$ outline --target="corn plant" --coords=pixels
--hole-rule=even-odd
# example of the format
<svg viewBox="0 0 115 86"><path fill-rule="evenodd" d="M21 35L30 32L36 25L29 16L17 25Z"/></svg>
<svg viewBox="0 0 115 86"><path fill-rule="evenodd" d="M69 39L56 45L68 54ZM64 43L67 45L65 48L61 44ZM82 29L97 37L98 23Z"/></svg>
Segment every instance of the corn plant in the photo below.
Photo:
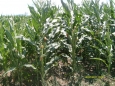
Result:
<svg viewBox="0 0 115 86"><path fill-rule="evenodd" d="M85 32L88 36L89 35L90 38L91 36L91 40L89 41L90 45L89 48L93 48L95 50L92 50L93 52L91 57L94 57L90 59L93 59L98 60L104 62L108 69L109 74L110 72L110 68L113 61L112 58L113 60L112 56L113 58L113 48L112 50L113 43L111 37L111 28L109 28L108 22L110 22L105 20L110 19L111 16L112 15L107 13L109 12L105 11L111 7L109 7L107 8L108 5L101 3L103 4L99 5L99 1L97 0L94 1L88 2L85 1L83 4L84 7L86 7L82 10L85 11L83 10L87 11L88 20L86 25L86 21L85 23L85 27L86 27L88 28L84 28ZM89 7L87 6L89 2L89 5L90 3Z"/></svg>
<svg viewBox="0 0 115 86"><path fill-rule="evenodd" d="M41 82L43 86L45 86L45 82L44 82L46 71L47 73L48 67L49 66L52 64L53 64L54 61L52 62L48 65L48 63L50 60L50 54L46 52L50 49L45 45L49 45L46 43L48 43L47 34L49 33L44 32L44 25L47 21L45 20L50 17L52 18L56 15L53 15L57 12L57 8L54 6L50 5L51 2L50 1L44 2L38 1L38 3L34 3L36 8L37 8L37 11L32 7L29 6L30 11L32 15L32 25L35 31L33 34L35 38L34 38L33 42L35 43L37 51L36 49L36 51L38 55L36 58L36 63L38 75L40 75L41 77ZM31 34L33 33L31 31L29 35L32 39L33 38ZM51 62L53 59L52 57ZM37 76L37 77L38 78L40 76Z"/></svg>
<svg viewBox="0 0 115 86"><path fill-rule="evenodd" d="M23 41L27 41L27 40L24 36L20 34L21 33L20 30L20 26L18 29L14 29L17 28L14 24L13 17L7 18L9 19L8 21L5 17L4 19L3 17L4 21L2 21L3 26L1 28L2 33L1 34L1 46L2 44L1 50L2 48L1 53L2 60L3 70L4 72L3 77L5 77L6 76L7 78L7 74L11 74L8 76L14 78L16 77L19 78L16 80L18 80L20 85L22 85L22 68L25 67L31 67L35 68L33 66L28 64L25 58L25 47L22 46L22 39ZM16 84L17 82L18 81L14 81L13 84ZM6 84L9 84L6 82L5 82L2 84L4 85L4 83ZM12 75L13 74L16 76L12 77ZM9 79L9 83L12 83L10 81ZM17 33L18 31L19 33Z"/></svg>

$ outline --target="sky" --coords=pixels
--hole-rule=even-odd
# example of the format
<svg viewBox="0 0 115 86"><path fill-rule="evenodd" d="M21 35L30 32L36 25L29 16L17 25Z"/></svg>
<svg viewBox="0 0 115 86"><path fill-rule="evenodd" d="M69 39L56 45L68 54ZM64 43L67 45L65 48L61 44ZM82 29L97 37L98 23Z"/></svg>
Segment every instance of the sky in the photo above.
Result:
<svg viewBox="0 0 115 86"><path fill-rule="evenodd" d="M4 15L11 15L16 14L14 15L21 14L29 14L28 4L29 5L31 5L32 7L33 3L32 0L0 0L0 16L1 14Z"/></svg>
<svg viewBox="0 0 115 86"><path fill-rule="evenodd" d="M0 0L0 15L16 15L20 14L29 15L30 13L28 7L28 5L33 6L34 6L32 0ZM57 5L60 5L61 4L60 0L51 0L52 2L53 3ZM73 0L77 3L79 3L83 0ZM108 0L100 0L105 2ZM63 0L66 1L68 0Z"/></svg>

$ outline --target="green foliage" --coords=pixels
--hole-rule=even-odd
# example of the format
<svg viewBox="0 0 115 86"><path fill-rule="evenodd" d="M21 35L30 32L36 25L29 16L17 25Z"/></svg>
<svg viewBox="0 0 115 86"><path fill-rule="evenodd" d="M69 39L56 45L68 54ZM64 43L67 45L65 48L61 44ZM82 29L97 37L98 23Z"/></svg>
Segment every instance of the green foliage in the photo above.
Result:
<svg viewBox="0 0 115 86"><path fill-rule="evenodd" d="M63 64L67 64L67 68L71 70L69 74L69 78L71 78L71 74L73 77L79 70L80 65L79 62L81 62L85 65L85 62L93 63L96 65L98 73L100 71L101 65L103 65L108 68L108 73L111 73L112 65L115 61L115 36L114 27L115 29L114 18L115 14L114 13L114 4L112 0L110 0L110 5L102 3L99 6L99 0L85 0L83 1L81 6L76 5L73 0L67 0L67 4L62 0L61 0L62 6L63 7L57 8L58 7L52 5L50 1L42 2L40 0L33 2L35 6L36 7L28 6L31 14L31 16L1 16L0 19L0 71L2 71L3 72L0 80L2 85L5 86L9 85L14 86L18 85L21 86L25 85L28 86L31 84L33 86L45 86L51 83L46 81L47 76L48 78L49 73L52 68L57 68L61 61L62 61ZM75 79L76 78L72 77L72 83L76 83ZM59 85L58 84L55 77L54 83L55 85Z"/></svg>

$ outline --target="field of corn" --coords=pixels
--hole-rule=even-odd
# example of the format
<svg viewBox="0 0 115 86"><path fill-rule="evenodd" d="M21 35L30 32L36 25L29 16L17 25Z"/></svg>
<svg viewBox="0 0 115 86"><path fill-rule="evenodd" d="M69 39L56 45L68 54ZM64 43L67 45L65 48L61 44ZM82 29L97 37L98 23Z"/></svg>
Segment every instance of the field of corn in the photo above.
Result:
<svg viewBox="0 0 115 86"><path fill-rule="evenodd" d="M31 14L30 16L23 16L19 15L15 16L5 16L1 15L0 18L0 86L115 86L115 3L111 0L109 0L109 3L100 3L99 0L83 0L82 5L76 5L73 0L67 0L67 4L62 0L61 1L62 7L58 7L54 5L49 1L42 1L38 0L33 2L35 7L28 6Z"/></svg>

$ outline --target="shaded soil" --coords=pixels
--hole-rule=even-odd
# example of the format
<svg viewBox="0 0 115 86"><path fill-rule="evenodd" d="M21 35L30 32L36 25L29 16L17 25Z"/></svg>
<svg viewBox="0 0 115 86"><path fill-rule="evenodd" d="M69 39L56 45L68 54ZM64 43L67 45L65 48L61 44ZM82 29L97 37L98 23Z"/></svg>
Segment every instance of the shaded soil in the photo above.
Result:
<svg viewBox="0 0 115 86"><path fill-rule="evenodd" d="M71 67L71 61L68 61L68 63L64 63L61 61L59 61L57 66L53 66L48 72L45 79L46 79L45 83L47 83L47 86L115 86L115 64L112 64L111 73L111 75L107 73L107 69L105 65L103 64L100 65L102 66L95 65L94 63L84 62L85 63L80 62L78 63L78 67L77 67L75 72L74 75ZM33 81L32 81L35 75L36 78L36 75L34 71L29 71L31 70L23 69L26 71L25 74L30 73L33 75L32 77L28 76L29 81L24 81L22 84L22 86L41 86L41 84L37 85L33 83L37 83ZM13 84L14 82L17 78L12 78L12 74L10 73L9 73L5 76L9 77L7 79L2 77L1 77L4 72L2 70L0 73L0 81L1 81L9 79L9 83L8 81L7 83L11 84L7 86L21 86L17 83L18 84ZM3 85L6 86L8 85ZM0 86L2 86L1 84Z"/></svg>
<svg viewBox="0 0 115 86"><path fill-rule="evenodd" d="M49 82L52 82L56 80L58 84L58 85L55 86L115 86L115 66L113 63L111 71L111 75L107 73L107 67L102 64L102 65L98 67L99 66L88 62L87 62L84 64L81 62L78 63L79 66L78 67L76 70L77 70L75 74L74 72L74 75L71 74L72 70L71 71L70 65L67 65L61 62L59 62L59 66L58 67L54 67L49 70L49 74L51 74L48 79ZM73 76L75 77L72 77Z"/></svg>

